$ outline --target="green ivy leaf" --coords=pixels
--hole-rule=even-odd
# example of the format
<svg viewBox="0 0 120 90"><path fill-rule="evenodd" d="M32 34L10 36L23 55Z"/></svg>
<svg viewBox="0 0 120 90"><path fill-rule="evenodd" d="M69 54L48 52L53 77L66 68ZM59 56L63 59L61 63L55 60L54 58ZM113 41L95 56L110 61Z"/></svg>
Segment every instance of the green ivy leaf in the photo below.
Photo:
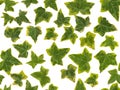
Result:
<svg viewBox="0 0 120 90"><path fill-rule="evenodd" d="M119 62L118 69L120 72L120 64Z"/></svg>
<svg viewBox="0 0 120 90"><path fill-rule="evenodd" d="M110 50L114 50L117 45L118 47L118 44L115 40L114 42L114 37L112 36L106 36L106 40L101 43L101 46L108 46L112 49Z"/></svg>
<svg viewBox="0 0 120 90"><path fill-rule="evenodd" d="M65 31L65 32L62 36L61 41L68 40L69 40L74 44L77 38L78 38L77 34L74 33L74 30L72 26L68 27L64 27Z"/></svg>
<svg viewBox="0 0 120 90"><path fill-rule="evenodd" d="M68 70L62 69L61 72L62 73L61 78L65 78L65 77L69 79L74 82L75 82L75 78L76 76L75 72L77 68L71 64L68 65Z"/></svg>
<svg viewBox="0 0 120 90"><path fill-rule="evenodd" d="M0 83L1 85L3 78L4 80L4 76L2 75L0 75Z"/></svg>
<svg viewBox="0 0 120 90"><path fill-rule="evenodd" d="M5 71L9 74L10 74L11 69L13 65L18 65L22 64L19 60L12 56L11 51L11 49L7 49L9 50L3 51L1 53L1 58L3 59L0 63L0 70L4 70Z"/></svg>
<svg viewBox="0 0 120 90"><path fill-rule="evenodd" d="M11 86L8 87L5 85L3 90L11 90Z"/></svg>
<svg viewBox="0 0 120 90"><path fill-rule="evenodd" d="M37 64L41 64L45 62L44 58L43 60L44 56L43 54L39 56L37 56L32 50L31 55L31 60L28 62L26 63L32 66L33 69Z"/></svg>
<svg viewBox="0 0 120 90"><path fill-rule="evenodd" d="M31 38L35 41L33 42L36 42L39 35L43 33L42 32L40 28L41 27L28 26L27 29L27 35L33 37Z"/></svg>
<svg viewBox="0 0 120 90"><path fill-rule="evenodd" d="M92 58L92 54L90 53L89 52L86 48L85 48L82 53L83 54L73 54L69 55L69 58L78 65L79 69L78 67L78 73L80 73L85 72L83 71L89 72L90 68L89 62L90 62Z"/></svg>
<svg viewBox="0 0 120 90"><path fill-rule="evenodd" d="M58 90L58 87L53 85L52 83L50 86L49 84L49 89L47 90Z"/></svg>
<svg viewBox="0 0 120 90"><path fill-rule="evenodd" d="M53 56L51 57L51 61L53 65L58 64L59 65L63 65L62 58L69 52L70 48L63 48L59 49L56 45L54 42L50 48L46 50L49 56Z"/></svg>
<svg viewBox="0 0 120 90"><path fill-rule="evenodd" d="M37 24L43 21L49 22L50 18L52 17L52 13L51 12L47 12L44 8L40 7L38 7L38 8L34 10L36 14L35 23L36 24Z"/></svg>
<svg viewBox="0 0 120 90"><path fill-rule="evenodd" d="M19 14L19 16L15 18L15 21L20 25L23 23L21 22L29 23L30 23L30 22L26 16L27 12L25 11L21 11L20 9Z"/></svg>
<svg viewBox="0 0 120 90"><path fill-rule="evenodd" d="M117 20L119 20L119 10L120 0L100 0L102 6L101 7L101 11L104 12L109 11L112 16Z"/></svg>
<svg viewBox="0 0 120 90"><path fill-rule="evenodd" d="M95 49L95 45L93 44L95 44L94 39L96 35L94 33L88 32L87 31L86 37L87 38L83 37L80 38L81 44L82 47L86 45L87 46L93 49Z"/></svg>
<svg viewBox="0 0 120 90"><path fill-rule="evenodd" d="M11 23L14 19L14 17L9 15L10 14L4 13L3 14L2 18L4 18L4 24L5 26L8 22Z"/></svg>
<svg viewBox="0 0 120 90"><path fill-rule="evenodd" d="M116 31L116 28L113 24L109 23L109 22L106 18L102 17L99 17L98 20L99 25L98 25L94 28L94 32L97 33L98 33L102 36L104 36L106 32L109 32Z"/></svg>
<svg viewBox="0 0 120 90"><path fill-rule="evenodd" d="M21 1L27 6L25 7L28 7L32 4L37 4L39 2L36 0L25 0Z"/></svg>
<svg viewBox="0 0 120 90"><path fill-rule="evenodd" d="M55 25L56 23L58 27L61 27L63 25L69 25L70 23L69 24L70 18L71 17L64 17L64 13L63 15L62 10L59 10L57 18L58 19L54 21Z"/></svg>
<svg viewBox="0 0 120 90"><path fill-rule="evenodd" d="M110 65L117 65L116 58L116 54L112 53L107 53L106 55L106 52L102 50L100 52L95 55L95 58L99 60L100 65L99 68L101 73L104 69L105 69Z"/></svg>
<svg viewBox="0 0 120 90"><path fill-rule="evenodd" d="M91 73L89 78L87 78L85 82L88 84L89 84L93 87L98 84L98 81L95 80L98 78L98 74Z"/></svg>
<svg viewBox="0 0 120 90"><path fill-rule="evenodd" d="M46 28L47 32L45 36L45 39L51 39L56 40L56 39L58 35L58 34L54 32L55 30L55 28L53 27L51 28L47 28L47 30Z"/></svg>
<svg viewBox="0 0 120 90"><path fill-rule="evenodd" d="M19 52L19 57L21 57L26 58L28 55L28 50L33 46L26 41L24 41L23 44L15 44L13 45L15 49Z"/></svg>
<svg viewBox="0 0 120 90"><path fill-rule="evenodd" d="M81 17L77 16L75 17L76 19L76 25L75 30L81 32L85 29L84 28L91 24L89 18L90 17L85 18L85 19Z"/></svg>
<svg viewBox="0 0 120 90"><path fill-rule="evenodd" d="M75 89L76 90L86 90L86 88L82 80L80 79L78 79Z"/></svg>
<svg viewBox="0 0 120 90"><path fill-rule="evenodd" d="M110 70L109 73L111 75L109 80L108 83L109 84L110 84L116 81L119 83L120 83L120 75L118 73L116 69L112 69L114 70Z"/></svg>
<svg viewBox="0 0 120 90"><path fill-rule="evenodd" d="M45 68L42 66L41 67L39 72L35 72L31 74L32 76L38 80L39 80L40 83L43 88L48 82L49 84L50 80L50 79L47 75L49 70Z"/></svg>
<svg viewBox="0 0 120 90"><path fill-rule="evenodd" d="M56 0L46 0L44 1L45 5L45 8L50 7L54 9L55 10L57 10Z"/></svg>
<svg viewBox="0 0 120 90"><path fill-rule="evenodd" d="M75 1L67 2L65 4L69 10L69 14L72 15L78 14L80 11L81 13L87 15L85 14L90 14L90 10L94 4L95 3L87 2L87 0L73 0Z"/></svg>
<svg viewBox="0 0 120 90"><path fill-rule="evenodd" d="M22 71L18 74L14 73L16 74L11 74L11 76L14 80L14 84L16 84L20 86L22 86L23 85L22 80L26 79L27 77L24 73L23 71Z"/></svg>
<svg viewBox="0 0 120 90"><path fill-rule="evenodd" d="M8 38L12 38L10 39L14 42L18 40L19 38L19 34L21 33L22 27L17 27L13 28L7 27L5 30L4 35Z"/></svg>
<svg viewBox="0 0 120 90"><path fill-rule="evenodd" d="M34 86L33 88L28 80L26 82L26 86L25 90L38 90L38 86Z"/></svg>

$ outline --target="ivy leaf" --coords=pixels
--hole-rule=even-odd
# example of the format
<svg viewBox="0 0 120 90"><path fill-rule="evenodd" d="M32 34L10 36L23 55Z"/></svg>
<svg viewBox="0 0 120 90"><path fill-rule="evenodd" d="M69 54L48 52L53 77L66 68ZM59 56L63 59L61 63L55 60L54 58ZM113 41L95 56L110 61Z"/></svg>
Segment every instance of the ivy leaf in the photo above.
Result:
<svg viewBox="0 0 120 90"><path fill-rule="evenodd" d="M32 4L37 4L39 2L36 0L25 0L21 1L27 6L25 7L28 7Z"/></svg>
<svg viewBox="0 0 120 90"><path fill-rule="evenodd" d="M3 90L11 90L11 86L8 87L5 85Z"/></svg>
<svg viewBox="0 0 120 90"><path fill-rule="evenodd" d="M78 14L80 11L81 13L87 15L85 14L90 14L90 10L94 4L95 3L87 2L87 0L75 0L71 2L66 2L65 4L69 10L69 14L72 15Z"/></svg>
<svg viewBox="0 0 120 90"><path fill-rule="evenodd" d="M76 90L86 90L86 86L85 88L83 81L80 79L78 79L75 89Z"/></svg>
<svg viewBox="0 0 120 90"><path fill-rule="evenodd" d="M8 22L11 23L14 19L14 17L9 15L10 14L4 13L3 14L2 18L4 18L4 24L5 26Z"/></svg>
<svg viewBox="0 0 120 90"><path fill-rule="evenodd" d="M0 83L1 85L3 78L4 80L4 76L2 75L0 75Z"/></svg>
<svg viewBox="0 0 120 90"><path fill-rule="evenodd" d="M91 73L89 78L87 78L85 82L88 84L89 84L93 87L98 84L98 81L95 80L98 78L98 74Z"/></svg>
<svg viewBox="0 0 120 90"><path fill-rule="evenodd" d="M25 11L21 11L20 9L19 14L19 16L15 18L15 20L20 26L22 23L23 22L30 23L30 22L26 16L27 12Z"/></svg>
<svg viewBox="0 0 120 90"><path fill-rule="evenodd" d="M109 80L108 83L109 84L110 84L116 81L119 83L120 83L120 75L118 73L116 69L112 69L114 70L110 70L109 73L111 75Z"/></svg>
<svg viewBox="0 0 120 90"><path fill-rule="evenodd" d="M63 15L62 10L59 10L57 18L58 19L54 21L55 25L56 23L58 27L61 27L63 25L69 25L70 23L69 24L70 18L71 17L64 17L64 13Z"/></svg>
<svg viewBox="0 0 120 90"><path fill-rule="evenodd" d="M55 10L57 10L56 0L46 0L44 1L45 5L45 8L50 7L54 9Z"/></svg>
<svg viewBox="0 0 120 90"><path fill-rule="evenodd" d="M42 32L40 28L41 27L37 27L29 26L27 28L27 35L33 37L31 38L35 41L33 42L36 42L39 35L40 34L42 34Z"/></svg>
<svg viewBox="0 0 120 90"><path fill-rule="evenodd" d="M95 55L95 58L99 60L100 65L99 70L100 68L100 72L101 72L105 69L110 65L117 65L116 58L116 54L112 53L107 53L106 55L106 52L102 50L100 52Z"/></svg>
<svg viewBox="0 0 120 90"><path fill-rule="evenodd" d="M85 19L81 17L77 16L75 17L76 19L76 25L75 30L81 32L85 29L84 28L91 24L89 18L90 17L85 18Z"/></svg>
<svg viewBox="0 0 120 90"><path fill-rule="evenodd" d="M89 52L86 48L85 48L82 53L83 54L73 54L69 55L69 58L78 65L79 69L78 67L78 73L80 73L85 72L83 71L89 72L90 68L90 67L89 63L92 58L92 54L90 53Z"/></svg>
<svg viewBox="0 0 120 90"><path fill-rule="evenodd" d="M115 40L114 42L114 37L112 36L106 36L106 40L101 43L101 46L108 46L112 49L110 50L114 50L117 45L118 47L118 44Z"/></svg>
<svg viewBox="0 0 120 90"><path fill-rule="evenodd" d="M119 20L119 10L120 0L100 0L102 6L101 7L101 11L104 12L109 11L112 16L117 20Z"/></svg>
<svg viewBox="0 0 120 90"><path fill-rule="evenodd" d="M75 72L77 68L71 64L68 65L68 70L62 69L61 72L62 73L61 78L65 78L66 77L72 81L75 82L75 76L76 78Z"/></svg>
<svg viewBox="0 0 120 90"><path fill-rule="evenodd" d="M118 83L114 83L116 84L112 84L110 88L110 90L120 90L119 86L118 88Z"/></svg>
<svg viewBox="0 0 120 90"><path fill-rule="evenodd" d="M55 28L53 27L51 28L47 28L47 30L46 28L47 32L45 36L45 39L51 39L56 40L56 39L58 35L58 34L54 32L55 30Z"/></svg>
<svg viewBox="0 0 120 90"><path fill-rule="evenodd" d="M38 90L38 86L34 86L33 88L28 80L26 82L26 86L25 90Z"/></svg>
<svg viewBox="0 0 120 90"><path fill-rule="evenodd" d="M68 40L69 40L74 44L77 38L78 38L77 34L74 33L74 30L72 26L68 27L64 27L65 31L65 32L62 36L61 41Z"/></svg>
<svg viewBox="0 0 120 90"><path fill-rule="evenodd" d="M4 35L8 38L12 38L10 39L14 42L18 40L19 39L19 35L22 29L22 27L17 27L13 28L7 27L5 30Z"/></svg>
<svg viewBox="0 0 120 90"><path fill-rule="evenodd" d="M106 32L109 32L116 31L116 28L113 24L109 23L109 22L106 18L102 17L99 17L98 20L99 25L98 25L94 28L94 32L97 33L98 33L102 36L104 36Z"/></svg>
<svg viewBox="0 0 120 90"><path fill-rule="evenodd" d="M49 56L53 56L51 57L51 61L53 65L58 64L59 65L63 65L62 58L69 52L70 48L63 48L59 49L56 45L54 42L50 48L46 50Z"/></svg>
<svg viewBox="0 0 120 90"><path fill-rule="evenodd" d="M14 84L16 84L20 86L22 86L23 85L22 80L26 79L27 77L24 73L23 71L22 71L18 74L14 73L16 74L11 74L11 76L14 80Z"/></svg>
<svg viewBox="0 0 120 90"><path fill-rule="evenodd" d="M40 83L43 88L48 82L49 84L50 80L50 79L47 75L49 70L45 68L42 66L41 67L39 72L35 72L31 74L32 76L38 80L39 80Z"/></svg>
<svg viewBox="0 0 120 90"><path fill-rule="evenodd" d="M120 72L120 64L119 62L118 69Z"/></svg>
<svg viewBox="0 0 120 90"><path fill-rule="evenodd" d="M0 63L0 70L4 70L5 71L9 74L10 74L11 69L13 65L18 65L22 64L19 60L12 56L11 51L11 49L7 49L9 50L3 51L1 53L1 58L3 59Z"/></svg>
<svg viewBox="0 0 120 90"><path fill-rule="evenodd" d="M49 84L49 89L47 90L58 90L58 87L53 85L52 83L50 86Z"/></svg>
<svg viewBox="0 0 120 90"><path fill-rule="evenodd" d="M32 50L31 55L31 61L27 62L27 64L31 65L33 69L37 64L41 64L45 62L44 58L43 60L44 56L43 54L39 56L37 56Z"/></svg>
<svg viewBox="0 0 120 90"><path fill-rule="evenodd" d="M38 8L34 10L36 14L35 23L36 24L37 24L43 21L49 22L50 18L52 17L52 13L51 12L47 12L44 8L40 7L38 7Z"/></svg>
<svg viewBox="0 0 120 90"><path fill-rule="evenodd" d="M15 44L13 45L15 49L19 52L19 57L24 57L25 59L28 55L28 50L33 46L26 41L24 41L23 44Z"/></svg>

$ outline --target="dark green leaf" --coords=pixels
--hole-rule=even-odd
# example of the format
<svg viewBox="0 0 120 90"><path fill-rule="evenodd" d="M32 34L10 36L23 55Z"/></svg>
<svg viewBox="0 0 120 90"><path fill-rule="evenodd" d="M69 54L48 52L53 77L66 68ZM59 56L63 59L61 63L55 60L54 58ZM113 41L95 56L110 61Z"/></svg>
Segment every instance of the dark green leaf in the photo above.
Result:
<svg viewBox="0 0 120 90"><path fill-rule="evenodd" d="M15 18L15 21L20 25L23 23L21 22L29 23L30 23L30 22L26 16L27 12L25 11L21 11L20 9L19 14L19 16Z"/></svg>
<svg viewBox="0 0 120 90"><path fill-rule="evenodd" d="M45 39L51 39L56 40L56 39L58 35L58 34L54 32L55 30L55 28L53 27L51 28L47 28L47 30L46 28L47 32L45 36Z"/></svg>
<svg viewBox="0 0 120 90"><path fill-rule="evenodd" d="M52 13L51 12L47 12L44 8L40 7L38 7L38 8L34 10L36 14L35 23L36 24L37 24L43 21L49 22L50 18L52 17Z"/></svg>
<svg viewBox="0 0 120 90"><path fill-rule="evenodd" d="M33 46L26 41L24 41L23 44L15 44L13 45L16 50L18 50L19 54L19 57L22 57L26 58L28 55L28 50Z"/></svg>
<svg viewBox="0 0 120 90"><path fill-rule="evenodd" d="M38 80L39 80L40 83L43 88L48 82L49 84L50 80L50 79L47 75L49 70L45 68L42 66L41 67L39 72L35 72L31 74L32 76Z"/></svg>
<svg viewBox="0 0 120 90"><path fill-rule="evenodd" d="M91 24L89 18L90 17L85 18L85 19L81 17L77 16L75 17L76 19L76 25L75 30L81 32L85 29L84 28Z"/></svg>
<svg viewBox="0 0 120 90"><path fill-rule="evenodd" d="M34 41L35 43L37 40L37 36L38 38L39 34L42 34L40 27L38 27L28 26L27 29L27 35L32 37L32 38Z"/></svg>
<svg viewBox="0 0 120 90"><path fill-rule="evenodd" d="M61 41L68 40L69 40L74 44L77 38L78 38L77 34L74 33L74 30L72 26L68 27L64 27L65 31L65 32L62 36Z"/></svg>
<svg viewBox="0 0 120 90"><path fill-rule="evenodd" d="M109 22L106 18L102 17L99 17L98 20L99 25L98 25L94 28L94 32L97 33L98 33L102 36L104 36L106 32L109 32L116 31L116 28L113 24L109 23Z"/></svg>
<svg viewBox="0 0 120 90"><path fill-rule="evenodd" d="M92 54L90 53L89 52L86 48L85 48L83 52L81 53L83 54L73 54L69 55L69 56L73 62L74 62L78 65L79 69L78 67L78 73L80 73L85 72L83 71L89 72L90 68L89 62L90 62L92 58Z"/></svg>
<svg viewBox="0 0 120 90"><path fill-rule="evenodd" d="M55 23L55 25L56 23L58 27L61 27L63 25L69 25L70 23L69 24L70 18L71 17L64 17L64 13L63 15L62 10L59 10L57 18L58 19L54 21Z"/></svg>
<svg viewBox="0 0 120 90"><path fill-rule="evenodd" d="M0 63L0 70L4 70L5 71L9 74L13 65L18 65L22 64L19 60L12 56L11 51L11 49L6 50L8 51L2 51L1 54L1 58L3 59Z"/></svg>
<svg viewBox="0 0 120 90"><path fill-rule="evenodd" d="M38 90L38 86L34 86L33 88L28 80L26 82L26 86L25 90Z"/></svg>
<svg viewBox="0 0 120 90"><path fill-rule="evenodd" d="M112 49L110 50L114 50L117 45L118 47L118 44L115 40L114 42L114 37L112 36L106 36L106 40L101 43L101 46L108 46Z"/></svg>
<svg viewBox="0 0 120 90"><path fill-rule="evenodd" d="M26 63L32 66L33 69L37 64L41 64L45 62L44 58L43 60L44 56L43 54L39 56L37 56L32 50L31 55L31 60L28 62Z"/></svg>
<svg viewBox="0 0 120 90"><path fill-rule="evenodd" d="M3 90L11 90L11 86L8 87L5 85Z"/></svg>
<svg viewBox="0 0 120 90"><path fill-rule="evenodd" d="M3 78L4 80L4 76L2 75L0 75L0 83L1 85Z"/></svg>
<svg viewBox="0 0 120 90"><path fill-rule="evenodd" d="M36 0L25 0L21 1L27 6L25 7L28 7L32 4L37 4L39 2Z"/></svg>
<svg viewBox="0 0 120 90"><path fill-rule="evenodd" d="M87 0L73 0L75 1L67 2L65 4L69 10L69 14L72 15L78 14L80 12L83 14L90 14L90 10L94 4L95 3L87 2Z"/></svg>
<svg viewBox="0 0 120 90"><path fill-rule="evenodd" d="M102 50L100 52L96 54L95 58L99 60L100 65L99 70L100 68L100 72L101 72L105 69L110 65L117 65L116 58L116 54L112 53L107 53L106 55L106 52Z"/></svg>
<svg viewBox="0 0 120 90"><path fill-rule="evenodd" d="M86 37L87 38L83 37L80 38L82 48L83 46L87 46L93 49L95 49L95 44L94 46L95 41L94 43L95 34L90 32L87 32Z"/></svg>
<svg viewBox="0 0 120 90"><path fill-rule="evenodd" d="M49 84L49 89L47 90L58 90L58 87L53 85L52 83L50 86Z"/></svg>
<svg viewBox="0 0 120 90"><path fill-rule="evenodd" d="M50 7L54 9L55 10L57 10L56 0L46 0L44 1L45 5L45 8Z"/></svg>
<svg viewBox="0 0 120 90"><path fill-rule="evenodd" d="M75 82L75 78L76 76L75 72L77 68L71 64L68 65L68 70L62 69L61 72L62 73L61 78L67 78L74 82Z"/></svg>
<svg viewBox="0 0 120 90"><path fill-rule="evenodd" d="M50 48L46 50L49 56L53 56L51 57L51 61L53 65L58 64L59 65L63 65L62 58L69 52L70 48L63 48L59 49L56 45L54 42Z"/></svg>
<svg viewBox="0 0 120 90"><path fill-rule="evenodd" d="M83 81L80 79L78 79L75 89L76 90L86 90L86 86L85 88Z"/></svg>
<svg viewBox="0 0 120 90"><path fill-rule="evenodd" d="M18 40L19 39L19 35L22 29L22 27L17 27L13 28L7 27L5 30L4 35L9 38L12 38L10 39L14 42Z"/></svg>

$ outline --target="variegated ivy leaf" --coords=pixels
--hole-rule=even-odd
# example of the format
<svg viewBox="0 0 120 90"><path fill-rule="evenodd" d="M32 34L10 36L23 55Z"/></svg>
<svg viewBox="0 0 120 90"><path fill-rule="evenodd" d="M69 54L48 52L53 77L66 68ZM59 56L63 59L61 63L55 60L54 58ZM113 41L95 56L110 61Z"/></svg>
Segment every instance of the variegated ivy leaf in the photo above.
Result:
<svg viewBox="0 0 120 90"><path fill-rule="evenodd" d="M21 1L27 6L25 7L28 7L32 4L37 4L39 2L36 0L25 0Z"/></svg>
<svg viewBox="0 0 120 90"><path fill-rule="evenodd" d="M49 22L50 18L52 17L52 13L47 11L43 8L42 7L38 7L38 8L34 10L36 14L35 20L35 24L37 24L43 21Z"/></svg>
<svg viewBox="0 0 120 90"><path fill-rule="evenodd" d="M85 19L81 17L77 16L75 17L76 19L76 25L75 30L80 32L84 31L84 28L91 24L89 18L90 17L85 18Z"/></svg>
<svg viewBox="0 0 120 90"><path fill-rule="evenodd" d="M56 45L54 42L50 48L46 50L49 56L51 56L51 59L52 65L57 65L55 64L62 65L63 65L62 58L69 52L70 48L61 48L59 49Z"/></svg>
<svg viewBox="0 0 120 90"><path fill-rule="evenodd" d="M4 80L4 76L2 75L0 75L0 83L1 85L3 78Z"/></svg>
<svg viewBox="0 0 120 90"><path fill-rule="evenodd" d="M56 0L46 0L44 1L46 9L48 7L54 8L52 9L57 10Z"/></svg>
<svg viewBox="0 0 120 90"><path fill-rule="evenodd" d="M90 62L92 58L92 54L85 48L82 53L83 54L73 54L69 55L69 58L78 65L78 73L81 73L87 71L85 72L89 72L90 68L89 62Z"/></svg>
<svg viewBox="0 0 120 90"><path fill-rule="evenodd" d="M98 18L98 22L99 24L94 28L94 32L100 34L102 36L106 35L105 34L105 33L110 32L116 31L116 28L113 24L109 23L109 22L106 18L102 17L100 17Z"/></svg>
<svg viewBox="0 0 120 90"><path fill-rule="evenodd" d="M75 82L76 75L75 72L77 68L71 64L68 65L68 70L62 69L61 72L62 73L61 78L65 78L65 77L69 79L74 82Z"/></svg>
<svg viewBox="0 0 120 90"><path fill-rule="evenodd" d="M106 69L109 65L117 65L116 58L116 54L114 53L107 53L106 55L106 52L102 50L96 54L95 57L95 58L99 60L100 66L99 65L100 72L101 72Z"/></svg>
<svg viewBox="0 0 120 90"><path fill-rule="evenodd" d="M35 42L36 42L39 35L43 33L42 32L40 28L41 27L28 26L27 29L27 35L30 36L31 36L31 37L34 41Z"/></svg>
<svg viewBox="0 0 120 90"><path fill-rule="evenodd" d="M28 50L33 46L26 41L24 41L23 44L15 44L13 45L15 49L19 52L19 57L27 58L28 54Z"/></svg>
<svg viewBox="0 0 120 90"><path fill-rule="evenodd" d="M13 65L18 65L22 64L19 60L12 56L11 51L11 49L7 49L9 50L3 51L2 50L1 55L2 61L0 63L0 70L2 70L6 71L6 73L10 74L11 69Z"/></svg>
<svg viewBox="0 0 120 90"><path fill-rule="evenodd" d="M50 79L47 75L49 71L49 70L45 68L42 66L41 65L40 71L32 73L31 75L38 80L39 80L40 83L43 88L47 83L50 83Z"/></svg>
<svg viewBox="0 0 120 90"><path fill-rule="evenodd" d="M63 13L62 14L62 10L59 10L57 18L58 19L54 21L55 23L55 25L56 23L58 27L61 27L63 25L69 25L70 23L69 24L70 18L71 17L65 17Z"/></svg>
<svg viewBox="0 0 120 90"><path fill-rule="evenodd" d="M77 83L74 90L86 90L86 88L82 80L80 79L78 79Z"/></svg>
<svg viewBox="0 0 120 90"><path fill-rule="evenodd" d="M87 38L84 37L82 37L80 38L81 44L80 44L83 48L83 46L87 46L93 49L95 49L95 44L94 46L95 41L94 43L95 34L90 32L87 32L86 37Z"/></svg>
<svg viewBox="0 0 120 90"><path fill-rule="evenodd" d="M14 42L18 40L19 38L19 34L21 33L22 27L17 27L13 28L7 27L5 30L4 35L8 38L12 38L10 39Z"/></svg>
<svg viewBox="0 0 120 90"><path fill-rule="evenodd" d="M25 90L38 90L38 86L34 86L32 87L30 82L27 80L26 82L26 86Z"/></svg>
<svg viewBox="0 0 120 90"><path fill-rule="evenodd" d="M90 10L94 4L95 3L87 2L87 0L73 0L75 1L67 2L64 4L67 6L69 10L69 14L72 15L78 14L80 12L83 14L90 14Z"/></svg>
<svg viewBox="0 0 120 90"><path fill-rule="evenodd" d="M110 87L110 89L104 88L100 90L120 90L119 85L118 87L118 83L113 83Z"/></svg>
<svg viewBox="0 0 120 90"><path fill-rule="evenodd" d="M58 90L58 87L53 85L54 84L50 84L49 87L49 89L47 90Z"/></svg>

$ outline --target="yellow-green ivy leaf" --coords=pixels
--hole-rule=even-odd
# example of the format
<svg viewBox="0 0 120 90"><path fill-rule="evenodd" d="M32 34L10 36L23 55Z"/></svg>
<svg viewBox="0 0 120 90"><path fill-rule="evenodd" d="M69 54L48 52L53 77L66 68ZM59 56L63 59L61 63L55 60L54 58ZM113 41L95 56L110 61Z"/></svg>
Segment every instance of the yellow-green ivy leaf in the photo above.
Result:
<svg viewBox="0 0 120 90"><path fill-rule="evenodd" d="M11 90L11 86L8 87L5 85L3 90Z"/></svg>
<svg viewBox="0 0 120 90"><path fill-rule="evenodd" d="M36 0L25 0L21 1L27 6L25 7L28 7L32 4L37 4L39 2Z"/></svg>
<svg viewBox="0 0 120 90"><path fill-rule="evenodd" d="M82 80L80 79L78 79L76 86L74 90L86 90L86 88Z"/></svg>
<svg viewBox="0 0 120 90"><path fill-rule="evenodd" d="M27 80L26 82L26 86L25 90L38 90L38 86L34 86L32 87L30 82Z"/></svg>
<svg viewBox="0 0 120 90"><path fill-rule="evenodd" d="M0 83L1 85L3 78L4 80L4 76L2 75L0 75Z"/></svg>
<svg viewBox="0 0 120 90"><path fill-rule="evenodd" d="M58 90L58 87L53 85L52 83L50 86L49 84L49 89L47 90Z"/></svg>

